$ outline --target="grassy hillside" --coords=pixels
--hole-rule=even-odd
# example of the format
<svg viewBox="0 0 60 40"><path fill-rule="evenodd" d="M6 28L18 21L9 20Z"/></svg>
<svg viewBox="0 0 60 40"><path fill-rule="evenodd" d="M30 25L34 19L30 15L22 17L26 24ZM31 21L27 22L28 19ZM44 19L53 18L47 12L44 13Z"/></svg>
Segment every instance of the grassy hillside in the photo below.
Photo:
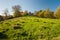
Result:
<svg viewBox="0 0 60 40"><path fill-rule="evenodd" d="M51 19L45 18L31 17L18 17L20 18L9 19L11 20L6 20L2 22L0 22L0 40L3 40L1 39L6 40L4 39L9 40L51 40L51 39L56 37L60 37L60 19Z"/></svg>

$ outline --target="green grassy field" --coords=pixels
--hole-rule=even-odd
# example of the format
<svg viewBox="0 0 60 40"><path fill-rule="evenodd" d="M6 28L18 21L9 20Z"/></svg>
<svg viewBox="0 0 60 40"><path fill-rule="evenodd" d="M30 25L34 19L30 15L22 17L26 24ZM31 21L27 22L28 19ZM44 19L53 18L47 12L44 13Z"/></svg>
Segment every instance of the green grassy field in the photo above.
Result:
<svg viewBox="0 0 60 40"><path fill-rule="evenodd" d="M3 40L1 39L6 40L4 39L9 40L55 40L52 38L59 37L60 37L60 19L55 19L43 18L33 17L29 16L31 17L21 17L8 20L7 20L0 22L0 40Z"/></svg>

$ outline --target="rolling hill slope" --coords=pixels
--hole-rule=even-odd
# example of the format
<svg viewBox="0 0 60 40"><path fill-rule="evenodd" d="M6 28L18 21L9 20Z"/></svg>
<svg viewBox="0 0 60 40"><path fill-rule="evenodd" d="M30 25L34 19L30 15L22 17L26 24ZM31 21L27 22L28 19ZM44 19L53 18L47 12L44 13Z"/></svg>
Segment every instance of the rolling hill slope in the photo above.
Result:
<svg viewBox="0 0 60 40"><path fill-rule="evenodd" d="M0 22L0 39L3 40L1 39L6 40L4 39L9 40L50 40L55 37L60 37L60 19L53 19L43 18L33 17L29 16L31 17L21 17L8 20L6 20L2 22Z"/></svg>

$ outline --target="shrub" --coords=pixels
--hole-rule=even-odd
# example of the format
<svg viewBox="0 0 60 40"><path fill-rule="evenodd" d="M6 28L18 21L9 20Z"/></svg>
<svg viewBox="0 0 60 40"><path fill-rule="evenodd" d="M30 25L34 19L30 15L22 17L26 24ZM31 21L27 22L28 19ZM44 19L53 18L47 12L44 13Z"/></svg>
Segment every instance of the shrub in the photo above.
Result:
<svg viewBox="0 0 60 40"><path fill-rule="evenodd" d="M50 14L52 14L50 10L48 9L46 9L44 13L44 17L47 18L51 18L52 15Z"/></svg>
<svg viewBox="0 0 60 40"><path fill-rule="evenodd" d="M44 11L40 11L38 15L40 17L44 17Z"/></svg>
<svg viewBox="0 0 60 40"><path fill-rule="evenodd" d="M0 32L0 39L7 39L8 37L9 36L5 34Z"/></svg>
<svg viewBox="0 0 60 40"><path fill-rule="evenodd" d="M14 29L16 30L17 29L22 29L22 27L18 24L16 25L14 25Z"/></svg>
<svg viewBox="0 0 60 40"><path fill-rule="evenodd" d="M29 13L26 11L22 12L21 13L22 16L25 16Z"/></svg>
<svg viewBox="0 0 60 40"><path fill-rule="evenodd" d="M2 18L4 17L0 15L0 21L1 21L5 20Z"/></svg>
<svg viewBox="0 0 60 40"><path fill-rule="evenodd" d="M8 19L12 19L13 17L14 16L10 15L9 14Z"/></svg>

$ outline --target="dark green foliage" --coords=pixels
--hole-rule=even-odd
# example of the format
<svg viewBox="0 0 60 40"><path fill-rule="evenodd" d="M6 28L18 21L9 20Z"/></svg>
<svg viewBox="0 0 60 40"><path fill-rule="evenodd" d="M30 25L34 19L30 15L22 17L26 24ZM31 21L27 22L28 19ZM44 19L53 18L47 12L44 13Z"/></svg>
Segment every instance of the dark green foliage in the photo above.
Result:
<svg viewBox="0 0 60 40"><path fill-rule="evenodd" d="M48 22L43 22L46 23Z"/></svg>
<svg viewBox="0 0 60 40"><path fill-rule="evenodd" d="M14 26L15 31L17 29L22 29L21 25L19 24L15 25Z"/></svg>
<svg viewBox="0 0 60 40"><path fill-rule="evenodd" d="M0 22L3 21L4 21L3 16L0 15Z"/></svg>
<svg viewBox="0 0 60 40"><path fill-rule="evenodd" d="M4 33L10 30L8 29L1 29L3 30L2 33Z"/></svg>
<svg viewBox="0 0 60 40"><path fill-rule="evenodd" d="M28 16L34 15L30 12L29 11Z"/></svg>
<svg viewBox="0 0 60 40"><path fill-rule="evenodd" d="M53 22L51 22L51 24L56 24Z"/></svg>
<svg viewBox="0 0 60 40"><path fill-rule="evenodd" d="M20 35L24 36L28 36L28 33L25 31Z"/></svg>
<svg viewBox="0 0 60 40"><path fill-rule="evenodd" d="M0 32L0 39L8 39L8 35L5 34Z"/></svg>
<svg viewBox="0 0 60 40"><path fill-rule="evenodd" d="M8 19L12 19L13 17L14 16L10 15L9 14Z"/></svg>
<svg viewBox="0 0 60 40"><path fill-rule="evenodd" d="M15 25L14 27L15 31L17 29L21 29L23 28L18 25Z"/></svg>
<svg viewBox="0 0 60 40"><path fill-rule="evenodd" d="M24 23L26 22L21 22Z"/></svg>

